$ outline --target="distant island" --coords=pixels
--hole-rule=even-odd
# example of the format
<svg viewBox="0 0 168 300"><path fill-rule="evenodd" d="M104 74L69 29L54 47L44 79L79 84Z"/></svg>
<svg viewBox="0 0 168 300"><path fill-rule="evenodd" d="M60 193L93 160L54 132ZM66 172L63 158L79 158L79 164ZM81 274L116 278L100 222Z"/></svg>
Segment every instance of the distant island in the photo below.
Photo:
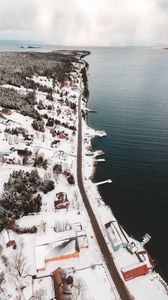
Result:
<svg viewBox="0 0 168 300"><path fill-rule="evenodd" d="M19 47L21 48L30 49L37 48L41 48L41 46L34 46L30 45L26 45L24 46Z"/></svg>

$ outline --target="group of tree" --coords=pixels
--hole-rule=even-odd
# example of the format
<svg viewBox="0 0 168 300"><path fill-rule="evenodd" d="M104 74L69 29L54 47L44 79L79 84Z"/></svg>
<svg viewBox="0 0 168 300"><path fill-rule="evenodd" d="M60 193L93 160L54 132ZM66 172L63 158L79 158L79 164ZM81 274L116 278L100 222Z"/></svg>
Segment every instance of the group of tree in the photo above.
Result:
<svg viewBox="0 0 168 300"><path fill-rule="evenodd" d="M0 106L4 108L10 109L14 109L22 114L26 116L29 116L36 119L39 115L38 111L35 109L34 104L35 104L34 95L33 93L26 95L22 95L16 91L17 90L1 87L0 88Z"/></svg>
<svg viewBox="0 0 168 300"><path fill-rule="evenodd" d="M39 192L47 193L55 188L53 180L42 180L38 173L36 169L29 172L24 172L23 170L15 171L11 174L10 174L8 182L5 183L3 192L0 198L0 230L2 230L7 222L9 218L16 219L24 215L31 213L39 212L42 204L42 198Z"/></svg>
<svg viewBox="0 0 168 300"><path fill-rule="evenodd" d="M86 67L83 67L81 70L82 78L84 87L83 92L83 94L84 98L88 99L89 95L88 82L86 71Z"/></svg>
<svg viewBox="0 0 168 300"><path fill-rule="evenodd" d="M38 53L32 52L34 53L29 52L25 53L21 52L16 53L12 52L10 53L1 53L0 56L1 63L0 68L0 84L8 84L19 87L24 86L27 88L37 89L44 92L49 92L50 88L45 85L39 83L35 83L32 79L33 75L45 76L48 78L53 78L54 83L56 80L60 82L64 81L70 78L70 73L74 70L73 62L77 60L75 53L69 56L54 52L46 53Z"/></svg>
<svg viewBox="0 0 168 300"><path fill-rule="evenodd" d="M32 125L33 129L37 131L44 132L45 130L44 124L45 126L44 119L43 121L41 117L38 119L34 119L31 125Z"/></svg>
<svg viewBox="0 0 168 300"><path fill-rule="evenodd" d="M16 128L12 127L13 128L6 127L4 131L5 132L12 135L16 135L19 136L17 135L22 134L24 136L26 134L26 130L22 127L14 127Z"/></svg>

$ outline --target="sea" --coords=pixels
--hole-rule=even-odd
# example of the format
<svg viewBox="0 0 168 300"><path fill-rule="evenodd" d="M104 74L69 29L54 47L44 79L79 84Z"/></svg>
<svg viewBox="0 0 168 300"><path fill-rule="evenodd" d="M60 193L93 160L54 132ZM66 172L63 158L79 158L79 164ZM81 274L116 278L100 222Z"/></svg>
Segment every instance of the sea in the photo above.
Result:
<svg viewBox="0 0 168 300"><path fill-rule="evenodd" d="M96 168L95 181L99 181L107 179L112 179L112 184L103 185L99 187L100 194L104 200L111 208L118 221L129 234L141 241L144 234L147 233L152 237L146 247L156 264L156 270L160 272L164 279L168 282L168 50L149 47L124 47L120 48L101 48L93 49L91 55L87 59L90 65L89 72L89 88L90 92L89 107L97 112L89 115L89 124L96 129L101 129L106 131L107 137L93 139L93 149L102 149L104 152L105 163L99 163Z"/></svg>
<svg viewBox="0 0 168 300"><path fill-rule="evenodd" d="M93 149L100 149L104 151L105 162L101 162L97 165L94 179L96 182L107 179L112 179L112 184L106 184L99 187L100 194L107 205L109 205L118 221L129 234L131 236L141 241L144 234L147 233L152 237L146 247L156 264L156 270L159 271L163 278L168 282L168 50L157 47L133 47L89 48L83 50L91 50L91 55L85 58L89 64L88 78L90 95L88 105L96 113L89 113L88 120L90 126L97 129L106 131L107 137L99 138L95 138L92 142ZM0 51L28 51L25 49L20 49L20 43L10 43L0 42ZM66 47L42 45L42 48L28 49L34 51L47 51L61 49Z"/></svg>

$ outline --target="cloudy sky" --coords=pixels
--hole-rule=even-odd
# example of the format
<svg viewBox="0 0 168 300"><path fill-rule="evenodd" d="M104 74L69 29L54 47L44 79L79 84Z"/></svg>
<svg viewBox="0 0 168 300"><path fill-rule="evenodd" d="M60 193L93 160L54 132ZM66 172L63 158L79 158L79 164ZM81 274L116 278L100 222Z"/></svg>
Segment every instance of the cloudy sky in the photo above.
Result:
<svg viewBox="0 0 168 300"><path fill-rule="evenodd" d="M0 40L5 39L15 39L41 41L59 45L73 45L86 46L90 45L101 46L136 44L153 44L164 43L168 44L168 0L4 0L0 0Z"/></svg>

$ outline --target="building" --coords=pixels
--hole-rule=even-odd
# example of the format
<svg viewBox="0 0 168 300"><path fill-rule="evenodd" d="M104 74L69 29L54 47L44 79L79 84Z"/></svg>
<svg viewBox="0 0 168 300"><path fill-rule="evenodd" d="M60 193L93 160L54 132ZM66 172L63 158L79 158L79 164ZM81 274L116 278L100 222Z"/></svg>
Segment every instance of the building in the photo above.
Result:
<svg viewBox="0 0 168 300"><path fill-rule="evenodd" d="M7 109L1 109L0 112L1 115L11 115L11 111Z"/></svg>
<svg viewBox="0 0 168 300"><path fill-rule="evenodd" d="M3 233L4 241L7 248L11 246L15 246L16 244L16 243L13 231L11 230L4 230Z"/></svg>
<svg viewBox="0 0 168 300"><path fill-rule="evenodd" d="M145 275L149 272L149 270L146 264L142 262L139 262L139 263L131 265L121 269L122 274L126 282L127 281L133 279L140 276Z"/></svg>
<svg viewBox="0 0 168 300"><path fill-rule="evenodd" d="M68 140L68 136L66 134L62 133L61 133L58 135L59 139L64 140Z"/></svg>
<svg viewBox="0 0 168 300"><path fill-rule="evenodd" d="M36 240L35 252L36 264L36 269L37 271L41 271L45 270L45 265L47 262L61 260L77 257L79 257L79 249L77 237L76 232L73 230L68 230L61 232L55 232L54 230L45 235L39 236Z"/></svg>
<svg viewBox="0 0 168 300"><path fill-rule="evenodd" d="M61 269L60 267L56 269L53 273L53 279L54 285L55 295L56 299L60 300L64 300L65 299L64 296L63 278Z"/></svg>
<svg viewBox="0 0 168 300"><path fill-rule="evenodd" d="M18 149L17 152L19 156L22 156L27 157L32 155L32 152L30 150L26 149Z"/></svg>
<svg viewBox="0 0 168 300"><path fill-rule="evenodd" d="M117 221L112 221L105 224L105 225L109 239L112 245L113 250L116 251L120 249L121 248L126 248L129 242L128 241L126 237L120 227Z"/></svg>
<svg viewBox="0 0 168 300"><path fill-rule="evenodd" d="M67 194L64 192L60 192L56 194L56 198L54 202L55 209L67 208L69 206L69 202L67 198Z"/></svg>

